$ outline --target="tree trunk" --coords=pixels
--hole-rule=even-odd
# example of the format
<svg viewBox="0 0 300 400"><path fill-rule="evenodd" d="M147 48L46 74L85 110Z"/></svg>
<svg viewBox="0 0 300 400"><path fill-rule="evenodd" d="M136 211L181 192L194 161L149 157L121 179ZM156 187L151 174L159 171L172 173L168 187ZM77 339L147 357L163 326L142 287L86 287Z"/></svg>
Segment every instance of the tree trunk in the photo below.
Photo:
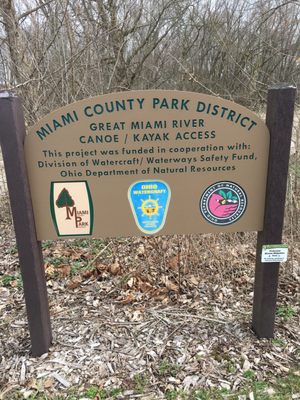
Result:
<svg viewBox="0 0 300 400"><path fill-rule="evenodd" d="M15 7L13 0L3 0L2 7L2 16L7 39L7 43L10 59L10 73L11 71L10 80L10 84L13 86L20 82L21 78L20 69L20 58L19 37L19 30Z"/></svg>

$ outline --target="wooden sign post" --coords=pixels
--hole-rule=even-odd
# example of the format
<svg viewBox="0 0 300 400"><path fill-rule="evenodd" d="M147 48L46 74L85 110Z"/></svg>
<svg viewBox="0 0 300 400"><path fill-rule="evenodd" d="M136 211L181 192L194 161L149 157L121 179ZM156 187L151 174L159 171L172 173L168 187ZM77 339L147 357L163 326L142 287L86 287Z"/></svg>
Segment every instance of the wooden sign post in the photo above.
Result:
<svg viewBox="0 0 300 400"><path fill-rule="evenodd" d="M276 257L281 245L289 155L296 88L289 86L280 86L268 90L267 125L248 109L230 101L200 93L154 90L116 93L83 100L54 111L35 124L26 135L20 99L10 92L0 91L0 137L15 229L32 345L32 355L38 356L48 351L52 339L45 276L40 240L79 237L135 236L140 235L258 231L258 238L252 327L258 337L273 337L278 280L279 263ZM275 246L270 252L265 245Z"/></svg>
<svg viewBox="0 0 300 400"><path fill-rule="evenodd" d="M267 245L281 244L284 217L288 170L295 100L296 88L288 85L278 85L268 90L266 123L269 129L270 135L270 144L267 187L265 205L264 226L263 231L258 233L255 278L254 297L252 327L258 337L265 338L272 338L274 335L274 329L279 270L279 263L263 263L261 259L262 255L262 246Z"/></svg>
<svg viewBox="0 0 300 400"><path fill-rule="evenodd" d="M24 291L31 342L31 350L33 356L39 356L48 351L52 338L43 259L40 242L37 241L30 192L26 169L24 152L25 126L21 102L12 92L2 91L0 94L0 141L6 174L15 231Z"/></svg>

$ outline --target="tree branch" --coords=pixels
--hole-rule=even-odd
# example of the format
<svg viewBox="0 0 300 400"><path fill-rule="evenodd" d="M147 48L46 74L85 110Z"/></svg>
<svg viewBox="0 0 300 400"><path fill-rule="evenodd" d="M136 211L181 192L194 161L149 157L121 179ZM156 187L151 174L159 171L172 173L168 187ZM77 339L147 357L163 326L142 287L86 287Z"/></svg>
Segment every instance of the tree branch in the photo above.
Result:
<svg viewBox="0 0 300 400"><path fill-rule="evenodd" d="M48 5L54 1L55 0L49 0L44 3L43 3L36 7L23 13L19 16L17 18L18 22L24 22L20 20L22 20L26 18L29 15L37 11L41 8L47 5Z"/></svg>

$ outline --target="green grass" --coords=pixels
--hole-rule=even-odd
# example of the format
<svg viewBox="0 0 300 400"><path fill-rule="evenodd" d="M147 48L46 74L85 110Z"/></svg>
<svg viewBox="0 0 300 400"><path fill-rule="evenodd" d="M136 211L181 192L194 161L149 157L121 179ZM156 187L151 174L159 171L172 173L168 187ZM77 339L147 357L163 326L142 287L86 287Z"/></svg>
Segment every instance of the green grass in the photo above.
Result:
<svg viewBox="0 0 300 400"><path fill-rule="evenodd" d="M48 240L44 240L46 241L42 241L41 245L43 250L46 249L50 248L52 246L53 242L54 241Z"/></svg>
<svg viewBox="0 0 300 400"><path fill-rule="evenodd" d="M86 270L86 267L82 261L73 261L71 265L70 275L73 277L73 276L78 275L81 271Z"/></svg>
<svg viewBox="0 0 300 400"><path fill-rule="evenodd" d="M254 371L250 370L246 370L243 374L243 376L245 379L252 380L255 378L255 374Z"/></svg>
<svg viewBox="0 0 300 400"><path fill-rule="evenodd" d="M164 396L166 400L239 400L239 396L245 395L249 399L249 394L253 393L255 400L291 400L293 395L300 393L300 380L299 371L294 373L292 372L285 376L279 377L270 377L270 379L265 381L256 381L253 374L247 372L244 384L238 390L232 391L229 389L208 389L204 388L195 390L187 391L180 389L174 388L166 390ZM89 387L79 395L75 388L70 389L68 393L55 396L51 396L44 393L37 392L30 396L28 400L79 400L82 398L94 399L98 397L99 400L122 398L123 388L119 387L110 389L106 388L101 388L94 385ZM146 374L136 374L133 379L135 395L142 395L147 392L149 384ZM20 392L10 393L9 400L21 400L23 398Z"/></svg>
<svg viewBox="0 0 300 400"><path fill-rule="evenodd" d="M100 389L95 386L90 386L92 387L88 388L85 395L86 395L86 397L90 398L94 398L98 394L99 390Z"/></svg>
<svg viewBox="0 0 300 400"><path fill-rule="evenodd" d="M71 247L75 247L79 248L90 249L92 254L97 254L105 247L107 243L104 241L100 239L75 239L71 244L70 242Z"/></svg>
<svg viewBox="0 0 300 400"><path fill-rule="evenodd" d="M273 382L257 381L251 380L255 377L250 370L246 372L246 376L249 381L237 391L233 392L227 389L205 389L195 390L188 393L181 390L167 390L165 394L165 399L170 400L238 400L240 396L244 395L248 397L251 392L253 393L255 400L291 400L293 395L300 393L300 376L291 373L284 377L275 378Z"/></svg>
<svg viewBox="0 0 300 400"><path fill-rule="evenodd" d="M18 251L16 243L15 245L13 245L10 247L8 249L9 254L14 255L15 255L19 252Z"/></svg>
<svg viewBox="0 0 300 400"><path fill-rule="evenodd" d="M178 391L175 389L171 389L173 390L167 390L165 394L165 396L166 400L174 400L178 398Z"/></svg>
<svg viewBox="0 0 300 400"><path fill-rule="evenodd" d="M141 374L137 374L133 376L134 384L136 391L140 394L142 394L145 390L145 389L148 384L148 380L146 376L147 375Z"/></svg>
<svg viewBox="0 0 300 400"><path fill-rule="evenodd" d="M110 398L110 399L114 399L122 393L122 388L118 388L109 389L99 388L95 386L92 386L86 390L85 394L80 397L85 397L89 398L94 399L98 396L99 400L104 400Z"/></svg>
<svg viewBox="0 0 300 400"><path fill-rule="evenodd" d="M45 263L48 263L54 266L54 267L58 267L63 264L67 264L69 261L70 260L66 257L62 256L53 256L53 255L44 258Z"/></svg>
<svg viewBox="0 0 300 400"><path fill-rule="evenodd" d="M286 306L282 305L284 306L280 306L277 308L276 315L281 318L285 321L287 321L295 315L296 315L296 311L290 306Z"/></svg>
<svg viewBox="0 0 300 400"><path fill-rule="evenodd" d="M10 286L11 282L13 282L15 280L15 276L13 275L4 275L3 277L2 275L1 281L1 285L6 287L9 286Z"/></svg>
<svg viewBox="0 0 300 400"><path fill-rule="evenodd" d="M163 360L159 366L158 369L158 374L161 376L170 376L175 377L178 373L180 370L180 366L169 362L167 360Z"/></svg>
<svg viewBox="0 0 300 400"><path fill-rule="evenodd" d="M228 372L229 373L231 374L236 372L237 368L236 363L232 362L234 361L229 360L228 362L227 360L226 368Z"/></svg>
<svg viewBox="0 0 300 400"><path fill-rule="evenodd" d="M0 286L9 287L15 287L19 289L22 288L22 284L23 285L20 273L16 273L11 275L10 274L4 275L0 277Z"/></svg>
<svg viewBox="0 0 300 400"><path fill-rule="evenodd" d="M110 389L99 388L99 387L93 385L86 389L87 390L79 395L74 389L70 391L70 393L64 395L54 396L49 396L43 393L39 393L38 391L34 394L29 397L28 400L79 400L82 398L105 400L106 399L116 399L123 391L123 389L118 387ZM8 399L10 400L23 400L22 394L15 394L15 396Z"/></svg>
<svg viewBox="0 0 300 400"><path fill-rule="evenodd" d="M279 339L273 339L272 342L275 346L280 347L285 347L286 345L287 344L283 341L285 340Z"/></svg>

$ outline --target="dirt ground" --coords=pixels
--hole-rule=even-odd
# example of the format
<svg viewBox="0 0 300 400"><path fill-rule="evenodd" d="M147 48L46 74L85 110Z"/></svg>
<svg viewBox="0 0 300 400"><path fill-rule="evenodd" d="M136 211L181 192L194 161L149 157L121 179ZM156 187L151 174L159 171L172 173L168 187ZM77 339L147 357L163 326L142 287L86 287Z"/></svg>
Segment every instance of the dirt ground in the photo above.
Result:
<svg viewBox="0 0 300 400"><path fill-rule="evenodd" d="M30 356L30 344L22 286L13 231L9 219L1 223L0 239L0 399L152 399L300 399L299 287L300 273L300 243L293 240L288 263L282 263L275 332L275 338L258 340L250 329L252 309L255 253L255 234L238 234L202 235L131 239L43 242L43 249L53 333L53 344L48 353L37 359Z"/></svg>

